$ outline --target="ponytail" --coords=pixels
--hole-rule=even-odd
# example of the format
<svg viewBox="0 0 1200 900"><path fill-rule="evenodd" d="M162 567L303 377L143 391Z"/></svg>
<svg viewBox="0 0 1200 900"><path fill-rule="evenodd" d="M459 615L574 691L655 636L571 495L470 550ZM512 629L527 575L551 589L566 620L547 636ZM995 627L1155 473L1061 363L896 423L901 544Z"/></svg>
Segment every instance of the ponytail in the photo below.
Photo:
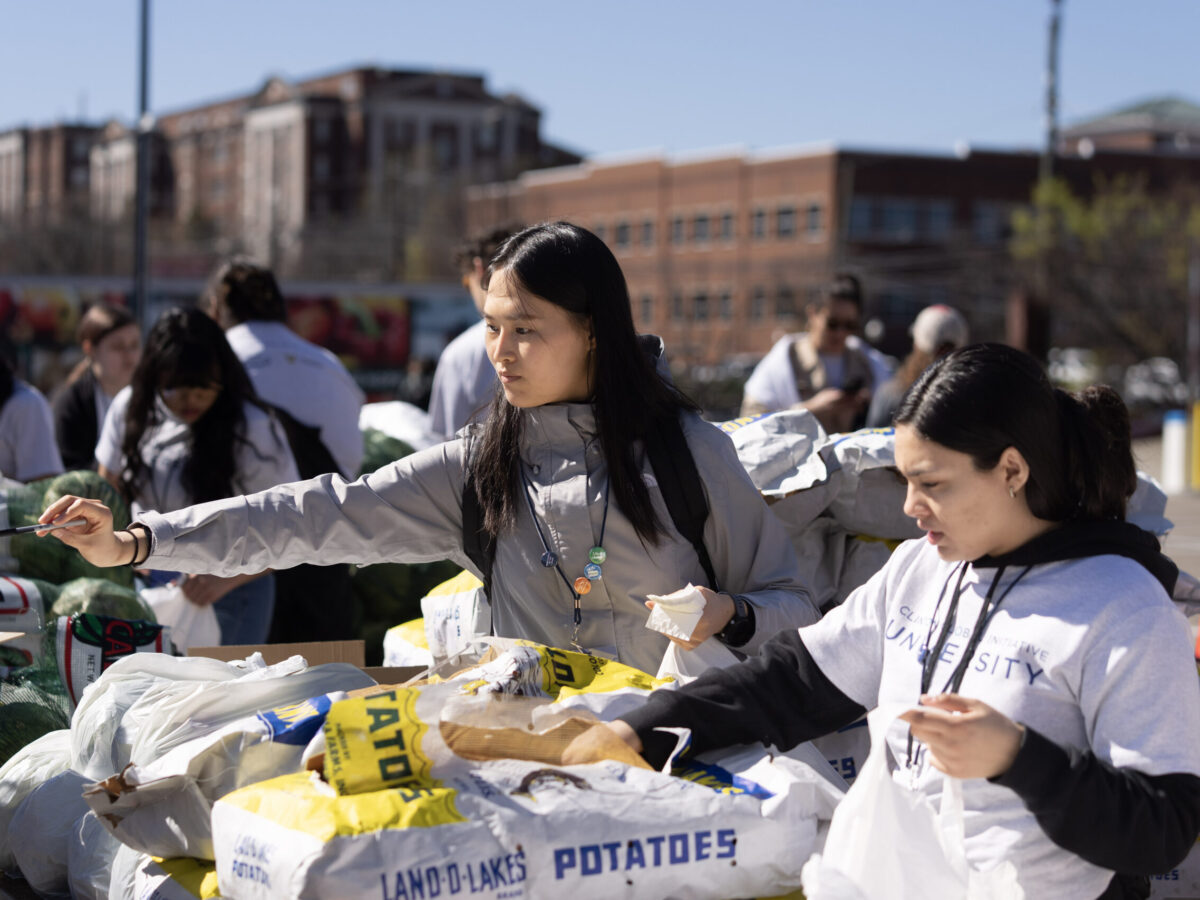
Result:
<svg viewBox="0 0 1200 900"><path fill-rule="evenodd" d="M1137 487L1137 476L1132 454L1130 423L1128 411L1119 395L1109 386L1093 385L1074 395L1056 389L1064 446L1065 480L1076 503L1075 517L1086 519L1124 519L1128 498Z"/></svg>
<svg viewBox="0 0 1200 900"><path fill-rule="evenodd" d="M977 344L942 357L925 370L904 397L894 419L897 424L909 424L924 437L950 449L970 455L979 470L992 470L1007 447L1016 447L1031 469L1024 493L1031 512L1040 519L1054 522L1124 518L1127 501L1138 483L1132 455L1129 414L1117 392L1105 386L1092 386L1075 396L1053 387L1040 365L1028 354L1000 344Z"/></svg>

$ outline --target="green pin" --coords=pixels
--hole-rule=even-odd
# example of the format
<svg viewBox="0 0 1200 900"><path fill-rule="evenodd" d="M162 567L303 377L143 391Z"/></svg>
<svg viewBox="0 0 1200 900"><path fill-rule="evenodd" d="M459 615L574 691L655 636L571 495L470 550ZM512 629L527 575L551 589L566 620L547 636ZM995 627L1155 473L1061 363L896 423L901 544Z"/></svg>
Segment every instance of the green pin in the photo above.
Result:
<svg viewBox="0 0 1200 900"><path fill-rule="evenodd" d="M603 547L599 546L593 546L588 553L588 557L591 562L601 566L606 560L607 554Z"/></svg>

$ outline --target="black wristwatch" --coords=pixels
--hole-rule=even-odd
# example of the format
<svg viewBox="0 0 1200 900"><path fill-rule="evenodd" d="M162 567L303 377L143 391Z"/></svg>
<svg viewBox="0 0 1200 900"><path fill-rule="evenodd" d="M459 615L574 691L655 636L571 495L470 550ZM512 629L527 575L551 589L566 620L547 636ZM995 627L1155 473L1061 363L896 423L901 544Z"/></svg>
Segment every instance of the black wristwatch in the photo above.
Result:
<svg viewBox="0 0 1200 900"><path fill-rule="evenodd" d="M723 643L732 647L741 647L747 643L755 633L755 618L753 607L745 597L737 594L730 596L734 603L735 611L733 616L726 625L716 636Z"/></svg>

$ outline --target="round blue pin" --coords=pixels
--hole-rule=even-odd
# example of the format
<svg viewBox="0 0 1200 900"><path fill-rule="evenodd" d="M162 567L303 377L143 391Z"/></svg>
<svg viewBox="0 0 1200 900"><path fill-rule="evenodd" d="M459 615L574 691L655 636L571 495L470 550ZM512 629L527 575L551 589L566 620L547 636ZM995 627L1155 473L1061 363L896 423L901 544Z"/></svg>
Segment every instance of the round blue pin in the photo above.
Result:
<svg viewBox="0 0 1200 900"><path fill-rule="evenodd" d="M557 555L552 551L547 550L547 551L543 553L540 560L542 567L551 568L557 564Z"/></svg>
<svg viewBox="0 0 1200 900"><path fill-rule="evenodd" d="M594 563L590 563L584 567L584 573L588 579L593 581L601 579L601 567Z"/></svg>

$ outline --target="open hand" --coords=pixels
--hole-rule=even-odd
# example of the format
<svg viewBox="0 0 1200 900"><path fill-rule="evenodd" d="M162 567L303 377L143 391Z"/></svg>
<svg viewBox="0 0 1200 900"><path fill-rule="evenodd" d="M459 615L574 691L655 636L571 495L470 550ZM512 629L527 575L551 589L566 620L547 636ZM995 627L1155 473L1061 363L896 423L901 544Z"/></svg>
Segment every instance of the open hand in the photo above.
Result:
<svg viewBox="0 0 1200 900"><path fill-rule="evenodd" d="M616 720L610 723L598 723L573 739L562 752L562 764L567 765L585 764L610 759L645 768L651 768L639 754L642 748L641 741L631 727L621 720Z"/></svg>

